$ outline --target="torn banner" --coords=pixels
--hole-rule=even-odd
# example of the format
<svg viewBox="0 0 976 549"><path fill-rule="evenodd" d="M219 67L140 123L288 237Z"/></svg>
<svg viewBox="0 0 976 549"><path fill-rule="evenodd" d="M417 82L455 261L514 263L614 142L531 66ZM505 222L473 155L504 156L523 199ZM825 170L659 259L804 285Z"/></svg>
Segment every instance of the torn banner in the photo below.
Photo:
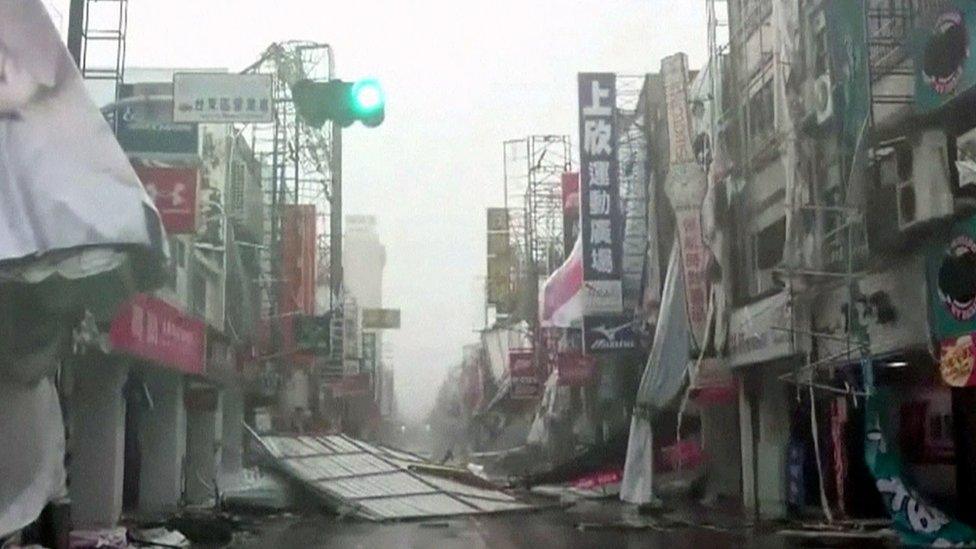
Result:
<svg viewBox="0 0 976 549"><path fill-rule="evenodd" d="M885 506L891 516L893 529L898 533L903 543L908 546L954 547L959 546L971 547L976 545L976 530L950 517L924 500L916 490L906 483L899 456L889 448L884 435L885 424L883 411L891 408L886 390L873 387L872 361L866 360L863 364L866 392L870 395L866 404L865 429L865 458L879 491L884 499Z"/></svg>

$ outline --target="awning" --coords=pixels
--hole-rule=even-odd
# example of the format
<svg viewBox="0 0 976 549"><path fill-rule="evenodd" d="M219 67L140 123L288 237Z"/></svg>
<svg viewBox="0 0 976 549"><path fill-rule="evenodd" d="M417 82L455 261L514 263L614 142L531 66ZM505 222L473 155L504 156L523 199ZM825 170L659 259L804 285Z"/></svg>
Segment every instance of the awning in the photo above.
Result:
<svg viewBox="0 0 976 549"><path fill-rule="evenodd" d="M562 328L577 327L582 326L583 308L583 272L581 239L577 238L574 248L563 264L547 279L540 292L540 322L543 327L558 327Z"/></svg>

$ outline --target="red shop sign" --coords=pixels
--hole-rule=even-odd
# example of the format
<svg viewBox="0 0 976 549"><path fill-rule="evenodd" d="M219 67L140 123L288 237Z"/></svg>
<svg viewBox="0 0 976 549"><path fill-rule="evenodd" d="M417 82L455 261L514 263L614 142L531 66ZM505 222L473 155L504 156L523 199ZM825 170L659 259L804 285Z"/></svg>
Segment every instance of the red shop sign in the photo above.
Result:
<svg viewBox="0 0 976 549"><path fill-rule="evenodd" d="M623 478L623 471L620 469L607 470L599 471L586 475L575 480L571 483L574 487L582 489L593 489L615 484L621 483Z"/></svg>
<svg viewBox="0 0 976 549"><path fill-rule="evenodd" d="M596 372L596 359L591 355L584 355L578 352L572 353L560 353L557 360L558 378L558 384L562 386L572 386L576 387L581 386L591 385L595 382Z"/></svg>
<svg viewBox="0 0 976 549"><path fill-rule="evenodd" d="M145 294L138 294L120 307L111 324L109 333L110 341L114 349L129 355L157 363L188 374L203 374L207 348L205 322L185 315L177 308L161 300Z"/></svg>
<svg viewBox="0 0 976 549"><path fill-rule="evenodd" d="M527 377L536 375L534 349L511 349L509 352L509 368L511 377Z"/></svg>
<svg viewBox="0 0 976 549"><path fill-rule="evenodd" d="M196 232L197 194L198 171L194 168L149 167L136 165L134 169L156 206L167 232L171 234L182 234Z"/></svg>
<svg viewBox="0 0 976 549"><path fill-rule="evenodd" d="M536 376L511 377L512 383L510 397L514 400L535 400L542 396L543 389L542 384Z"/></svg>
<svg viewBox="0 0 976 549"><path fill-rule="evenodd" d="M334 398L340 398L364 396L370 393L371 377L369 373L361 373L363 374L346 375L336 382L331 385L332 394Z"/></svg>

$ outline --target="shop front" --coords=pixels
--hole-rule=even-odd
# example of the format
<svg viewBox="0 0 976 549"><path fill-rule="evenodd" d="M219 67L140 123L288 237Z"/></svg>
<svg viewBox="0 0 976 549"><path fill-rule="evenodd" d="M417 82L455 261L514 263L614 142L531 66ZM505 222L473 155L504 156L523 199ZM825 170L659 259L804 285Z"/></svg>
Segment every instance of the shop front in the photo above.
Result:
<svg viewBox="0 0 976 549"><path fill-rule="evenodd" d="M841 286L815 297L810 320L815 359L823 361L811 385L799 385L801 405L793 420L789 467L793 489L791 504L796 510L808 506L821 507L815 454L810 447L821 447L824 493L834 516L856 518L887 516L883 503L890 498L878 492L877 465L866 458L868 412L864 392L870 389L873 409L878 411L879 430L902 460L899 474L927 500L946 510L954 509L956 498L954 451L948 414L952 402L948 388L939 382L937 363L931 355L927 313L926 268L921 257L907 257L889 261L887 270L868 274L847 287ZM819 437L814 445L810 423L817 422Z"/></svg>
<svg viewBox="0 0 976 549"><path fill-rule="evenodd" d="M156 296L138 293L119 308L109 328L110 354L105 355L107 359L123 365L114 396L103 400L103 406L118 400L117 416L111 421L78 414L74 417L83 424L102 423L113 432L112 439L120 445L117 453L101 451L98 459L111 466L120 483L117 505L132 510L157 512L175 509L185 495L184 465L188 447L187 435L189 419L186 403L189 392L187 379L202 378L207 374L208 336L205 323L184 313L181 309ZM96 475L90 482L99 483L104 478Z"/></svg>
<svg viewBox="0 0 976 549"><path fill-rule="evenodd" d="M790 418L796 405L788 387L778 377L800 365L793 332L789 329L793 324L793 307L788 294L784 291L732 311L729 322L726 360L737 385L738 430L741 461L741 489L743 505L758 515L768 518L783 518L787 511L787 479L785 473L786 448L790 434Z"/></svg>

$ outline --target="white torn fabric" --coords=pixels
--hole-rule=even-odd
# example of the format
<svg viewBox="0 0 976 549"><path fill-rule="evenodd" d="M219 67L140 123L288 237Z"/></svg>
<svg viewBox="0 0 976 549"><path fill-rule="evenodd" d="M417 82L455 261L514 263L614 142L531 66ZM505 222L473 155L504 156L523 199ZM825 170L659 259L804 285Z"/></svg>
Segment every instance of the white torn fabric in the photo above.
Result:
<svg viewBox="0 0 976 549"><path fill-rule="evenodd" d="M0 266L0 281L33 284L39 283L54 275L71 280L76 280L109 272L118 268L122 265L126 257L126 253L107 247L91 247L68 250L60 250L49 253L33 261Z"/></svg>
<svg viewBox="0 0 976 549"><path fill-rule="evenodd" d="M0 383L0 442L0 505L0 538L10 535L36 520L47 503L66 496L66 475L64 466L65 442L60 404L53 380L49 376L34 384Z"/></svg>
<svg viewBox="0 0 976 549"><path fill-rule="evenodd" d="M688 355L690 332L685 304L685 290L677 242L672 249L662 295L662 307L647 363L643 373L637 396L637 408L632 418L623 478L621 485L621 500L631 503L640 504L653 502L653 445L651 421L654 413L669 406L676 398L687 381Z"/></svg>
<svg viewBox="0 0 976 549"><path fill-rule="evenodd" d="M620 488L620 500L637 505L654 501L653 482L653 436L651 423L647 417L640 417L636 414L632 417L628 443L628 448L623 481Z"/></svg>
<svg viewBox="0 0 976 549"><path fill-rule="evenodd" d="M102 115L85 90L81 77L41 2L37 0L4 0L0 6L0 110L0 262L39 256L54 250L96 245L132 245L163 249L161 223L155 208Z"/></svg>

